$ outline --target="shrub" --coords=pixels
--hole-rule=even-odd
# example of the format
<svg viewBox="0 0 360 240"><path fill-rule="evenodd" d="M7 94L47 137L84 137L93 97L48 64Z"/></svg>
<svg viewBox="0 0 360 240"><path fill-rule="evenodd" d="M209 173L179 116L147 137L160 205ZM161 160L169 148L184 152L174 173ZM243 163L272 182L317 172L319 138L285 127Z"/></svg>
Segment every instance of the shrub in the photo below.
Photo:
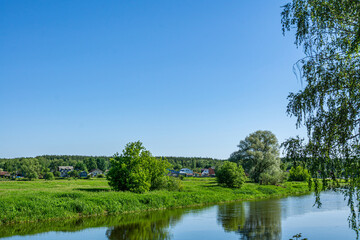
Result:
<svg viewBox="0 0 360 240"><path fill-rule="evenodd" d="M129 191L139 193L143 193L148 191L163 188L167 170L171 166L166 160L153 157L150 152L145 149L140 141L136 142L132 142L127 144L121 155L117 154L110 160L111 164L111 167L106 177L107 177L110 187L117 191Z"/></svg>
<svg viewBox="0 0 360 240"><path fill-rule="evenodd" d="M99 174L95 177L100 178L105 178L105 175L103 174Z"/></svg>
<svg viewBox="0 0 360 240"><path fill-rule="evenodd" d="M61 175L62 174L58 171L56 171L52 174L56 177L60 177Z"/></svg>
<svg viewBox="0 0 360 240"><path fill-rule="evenodd" d="M179 178L172 177L168 177L167 185L167 189L170 191L179 191L183 190L183 186L181 180L177 179Z"/></svg>
<svg viewBox="0 0 360 240"><path fill-rule="evenodd" d="M286 174L279 169L275 170L277 171L273 171L262 173L259 178L259 183L263 185L276 185L282 183L286 178Z"/></svg>
<svg viewBox="0 0 360 240"><path fill-rule="evenodd" d="M225 162L221 167L217 169L216 174L217 178L217 182L222 185L233 188L239 188L242 186L246 179L246 177L243 169L242 166L238 166L236 163L230 162Z"/></svg>
<svg viewBox="0 0 360 240"><path fill-rule="evenodd" d="M35 172L31 172L27 174L27 178L30 180L37 179L39 178L37 173Z"/></svg>
<svg viewBox="0 0 360 240"><path fill-rule="evenodd" d="M79 177L79 172L75 170L71 171L68 173L69 176L74 178Z"/></svg>
<svg viewBox="0 0 360 240"><path fill-rule="evenodd" d="M44 179L47 180L54 180L55 178L53 173L52 172L48 172L44 175Z"/></svg>
<svg viewBox="0 0 360 240"><path fill-rule="evenodd" d="M289 181L306 181L311 177L307 169L304 168L300 166L295 167L297 168L293 167L291 168L289 172Z"/></svg>

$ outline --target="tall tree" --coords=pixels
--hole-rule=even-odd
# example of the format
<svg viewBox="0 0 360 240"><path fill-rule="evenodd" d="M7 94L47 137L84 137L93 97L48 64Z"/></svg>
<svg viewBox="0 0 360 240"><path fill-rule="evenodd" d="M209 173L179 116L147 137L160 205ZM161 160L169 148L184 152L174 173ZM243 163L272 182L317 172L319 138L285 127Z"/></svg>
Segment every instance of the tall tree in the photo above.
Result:
<svg viewBox="0 0 360 240"><path fill-rule="evenodd" d="M93 170L97 168L97 164L95 159L93 158L89 158L85 160L84 163L85 163L87 168L89 171Z"/></svg>
<svg viewBox="0 0 360 240"><path fill-rule="evenodd" d="M231 154L229 160L241 164L245 170L255 182L259 182L261 175L266 173L279 174L281 173L280 166L279 149L278 142L276 136L272 132L268 131L260 131L260 130L253 133L248 136L243 140L241 140L238 146L239 150Z"/></svg>
<svg viewBox="0 0 360 240"><path fill-rule="evenodd" d="M100 170L105 171L106 169L106 164L105 159L101 158L97 158L96 160L97 166Z"/></svg>
<svg viewBox="0 0 360 240"><path fill-rule="evenodd" d="M326 178L330 177L335 180L342 175L350 179L346 194L349 198L350 207L353 211L351 218L352 228L357 230L359 225L356 218L355 210L358 205L352 197L356 194L356 199L360 199L359 182L360 164L359 158L360 148L360 58L359 52L360 42L360 2L352 0L293 0L284 6L282 14L282 28L284 33L293 29L295 30L295 43L297 47L303 47L306 56L296 64L299 75L305 84L303 90L289 95L288 114L297 118L297 126L305 125L308 131L309 141L307 154L311 157L307 163L313 176L323 177L324 186L328 186Z"/></svg>

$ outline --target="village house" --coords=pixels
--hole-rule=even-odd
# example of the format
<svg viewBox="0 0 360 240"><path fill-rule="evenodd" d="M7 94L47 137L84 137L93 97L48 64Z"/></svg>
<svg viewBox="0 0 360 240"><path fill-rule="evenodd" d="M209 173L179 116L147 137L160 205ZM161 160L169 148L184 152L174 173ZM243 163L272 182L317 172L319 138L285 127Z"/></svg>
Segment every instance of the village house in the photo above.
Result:
<svg viewBox="0 0 360 240"><path fill-rule="evenodd" d="M0 171L0 178L8 177L9 178L10 177L10 173L6 171Z"/></svg>
<svg viewBox="0 0 360 240"><path fill-rule="evenodd" d="M205 168L206 169L201 169L201 176L204 177L208 177L209 175L209 169Z"/></svg>
<svg viewBox="0 0 360 240"><path fill-rule="evenodd" d="M181 175L189 176L193 176L194 175L192 170L191 170L187 168L182 168L179 173Z"/></svg>
<svg viewBox="0 0 360 240"><path fill-rule="evenodd" d="M60 177L67 177L69 172L73 171L74 169L74 167L72 166L59 166L58 168L60 173Z"/></svg>

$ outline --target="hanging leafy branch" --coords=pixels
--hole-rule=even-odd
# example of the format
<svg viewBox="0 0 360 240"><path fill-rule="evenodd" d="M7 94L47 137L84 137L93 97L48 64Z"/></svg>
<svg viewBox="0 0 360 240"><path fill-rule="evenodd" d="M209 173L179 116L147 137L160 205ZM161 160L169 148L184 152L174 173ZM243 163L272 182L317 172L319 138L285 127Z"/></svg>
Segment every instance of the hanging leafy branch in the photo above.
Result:
<svg viewBox="0 0 360 240"><path fill-rule="evenodd" d="M295 30L295 45L304 49L305 57L296 63L297 68L305 87L297 93L290 93L288 97L289 101L287 113L297 119L297 127L303 126L307 128L309 140L306 149L306 163L308 168L313 176L322 179L323 187L335 187L339 184L328 184L328 178L332 179L332 183L336 183L339 178L343 177L348 180L343 192L349 203L352 213L349 218L352 228L358 232L359 228L359 191L360 163L359 159L360 141L360 59L359 51L360 47L360 1L348 0L294 0L282 7L282 27L284 35L287 31ZM316 180L314 185L319 186Z"/></svg>

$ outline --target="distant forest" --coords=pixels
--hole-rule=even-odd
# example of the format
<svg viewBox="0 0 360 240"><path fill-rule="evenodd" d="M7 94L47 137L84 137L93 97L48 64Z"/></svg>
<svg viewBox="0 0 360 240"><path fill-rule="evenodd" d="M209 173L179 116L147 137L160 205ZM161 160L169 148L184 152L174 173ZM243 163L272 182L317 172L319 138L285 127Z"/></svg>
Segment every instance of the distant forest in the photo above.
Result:
<svg viewBox="0 0 360 240"><path fill-rule="evenodd" d="M66 155L44 155L31 158L14 158L8 159L4 158L0 158L0 169L15 174L20 174L26 177L30 173L36 172L40 176L49 171L57 171L59 166L73 166L77 170L90 171L94 169L99 169L103 171L110 168L110 157L102 156L88 156ZM210 158L190 157L161 157L167 159L174 169L188 168L199 171L202 168L208 168L212 166L216 166L222 163L222 160Z"/></svg>

